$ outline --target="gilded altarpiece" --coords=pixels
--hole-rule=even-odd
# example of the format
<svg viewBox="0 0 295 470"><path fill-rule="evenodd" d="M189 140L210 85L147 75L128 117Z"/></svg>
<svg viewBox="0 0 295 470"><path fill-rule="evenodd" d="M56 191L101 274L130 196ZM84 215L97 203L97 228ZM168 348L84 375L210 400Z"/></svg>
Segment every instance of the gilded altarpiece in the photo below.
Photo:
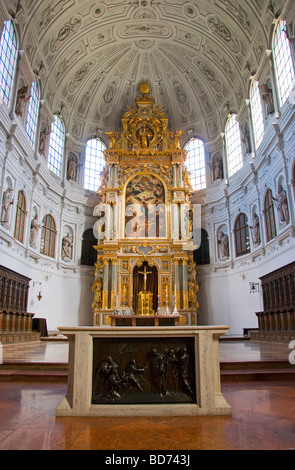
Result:
<svg viewBox="0 0 295 470"><path fill-rule="evenodd" d="M193 260L193 249L192 208L190 202L192 191L185 165L187 152L180 148L180 138L183 132L172 132L168 130L168 120L161 107L156 105L154 99L149 96L149 85L143 84L140 88L141 95L128 110L122 120L122 132L109 132L110 147L105 153L106 167L98 193L100 201L95 211L98 219L96 228L97 244L97 261L95 267L95 281L93 287L94 299L93 304L94 326L110 325L110 316L114 314L127 315L155 315L171 313L177 311L181 316L181 324L197 324L198 303L197 299L196 266Z"/></svg>

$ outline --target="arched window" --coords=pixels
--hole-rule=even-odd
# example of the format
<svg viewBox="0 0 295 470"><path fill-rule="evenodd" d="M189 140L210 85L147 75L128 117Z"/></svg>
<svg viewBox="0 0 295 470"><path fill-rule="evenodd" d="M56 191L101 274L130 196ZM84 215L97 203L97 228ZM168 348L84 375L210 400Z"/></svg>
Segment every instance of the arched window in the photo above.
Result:
<svg viewBox="0 0 295 470"><path fill-rule="evenodd" d="M285 21L279 21L275 31L273 42L273 50L275 69L280 99L281 107L285 103L289 95L293 88L294 84L295 75L293 62L291 52L290 44L286 34L287 26Z"/></svg>
<svg viewBox="0 0 295 470"><path fill-rule="evenodd" d="M237 120L237 115L232 115L229 119L226 126L225 133L226 144L227 160L228 167L229 177L235 174L238 170L242 168L243 164L243 158L241 138L240 128L239 123Z"/></svg>
<svg viewBox="0 0 295 470"><path fill-rule="evenodd" d="M204 142L200 139L194 138L188 142L188 143L185 147L188 153L186 164L187 169L190 173L190 182L192 187L195 191L207 188L206 187L206 174L205 151Z"/></svg>
<svg viewBox="0 0 295 470"><path fill-rule="evenodd" d="M274 204L272 192L270 189L266 192L264 208L265 218L266 236L267 242L268 242L274 238L275 238L277 234L275 217Z"/></svg>
<svg viewBox="0 0 295 470"><path fill-rule="evenodd" d="M49 146L49 151L48 166L51 171L60 177L62 173L62 166L64 153L65 139L65 128L63 122L60 117L56 115L51 127L51 132Z"/></svg>
<svg viewBox="0 0 295 470"><path fill-rule="evenodd" d="M209 240L207 231L203 229L201 229L201 243L200 247L196 250L194 252L194 260L197 264L198 265L206 265L210 264L210 257Z"/></svg>
<svg viewBox="0 0 295 470"><path fill-rule="evenodd" d="M17 207L16 214L15 229L14 235L15 239L22 243L24 242L25 223L26 217L26 201L25 196L23 191L19 191L18 196Z"/></svg>
<svg viewBox="0 0 295 470"><path fill-rule="evenodd" d="M56 231L56 225L53 217L49 214L44 217L43 222L41 237L41 254L54 258L55 256Z"/></svg>
<svg viewBox="0 0 295 470"><path fill-rule="evenodd" d="M93 229L88 229L83 233L82 246L81 261L81 265L86 266L93 266L96 262L97 257L97 253L95 249L93 248L98 244L97 240L94 236Z"/></svg>
<svg viewBox="0 0 295 470"><path fill-rule="evenodd" d="M33 82L31 87L30 98L28 108L26 127L26 132L28 136L30 144L34 149L35 145L36 135L38 119L39 115L39 110L40 96L38 84L35 82Z"/></svg>
<svg viewBox="0 0 295 470"><path fill-rule="evenodd" d="M259 84L257 81L253 81L251 88L250 97L252 116L254 134L256 149L257 150L261 143L263 138L265 128L264 123L264 119L262 103Z"/></svg>
<svg viewBox="0 0 295 470"><path fill-rule="evenodd" d="M12 91L16 65L17 59L17 40L14 28L12 23L12 21L4 22L4 27L1 38L0 45L0 84L2 95L3 100L6 105L9 106Z"/></svg>
<svg viewBox="0 0 295 470"><path fill-rule="evenodd" d="M106 147L101 140L95 138L88 140L86 148L85 168L84 177L84 188L88 190L95 191L100 187L101 183L101 173L105 166L105 162L104 158L103 153L106 149Z"/></svg>
<svg viewBox="0 0 295 470"><path fill-rule="evenodd" d="M249 231L248 220L247 216L243 213L241 213L238 217L235 226L234 231L236 251L236 256L239 257L247 254L250 253L250 244Z"/></svg>

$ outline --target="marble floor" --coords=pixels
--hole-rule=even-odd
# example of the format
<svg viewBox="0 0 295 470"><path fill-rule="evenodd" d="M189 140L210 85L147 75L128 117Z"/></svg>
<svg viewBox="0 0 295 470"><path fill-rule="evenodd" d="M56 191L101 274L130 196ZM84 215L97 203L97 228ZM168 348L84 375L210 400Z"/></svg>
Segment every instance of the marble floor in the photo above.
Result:
<svg viewBox="0 0 295 470"><path fill-rule="evenodd" d="M55 418L55 412L66 392L66 383L11 382L0 382L0 450L92 450L111 451L133 451L132 455L136 455L136 451L183 451L208 450L295 450L295 379L275 381L253 381L242 383L222 383L222 391L226 399L232 407L232 417L138 418ZM68 344L62 341L57 341L3 346L3 362L67 362ZM284 360L289 353L288 345L252 343L248 341L241 342L220 342L220 361L230 362L234 361Z"/></svg>
<svg viewBox="0 0 295 470"><path fill-rule="evenodd" d="M51 340L49 341L41 341L29 343L11 344L3 345L2 348L3 363L15 363L13 362L24 363L36 362L43 363L68 363L68 342L60 340L56 341ZM291 351L288 344L259 342L246 341L220 341L220 362L227 362L268 361L275 360L287 360Z"/></svg>

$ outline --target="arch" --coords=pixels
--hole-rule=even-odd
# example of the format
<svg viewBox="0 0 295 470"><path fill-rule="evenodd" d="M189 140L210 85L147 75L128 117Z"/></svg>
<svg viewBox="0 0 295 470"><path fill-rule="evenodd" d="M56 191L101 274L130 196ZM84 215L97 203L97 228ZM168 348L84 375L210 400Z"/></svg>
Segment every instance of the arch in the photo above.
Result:
<svg viewBox="0 0 295 470"><path fill-rule="evenodd" d="M52 122L49 146L48 166L51 171L59 177L61 177L62 173L62 167L64 154L65 138L65 127L63 121L61 117L55 114L54 119L55 117L53 124Z"/></svg>
<svg viewBox="0 0 295 470"><path fill-rule="evenodd" d="M54 218L49 214L48 214L43 218L43 222L41 236L41 246L40 253L49 257L53 258L55 257L56 237L56 224Z"/></svg>
<svg viewBox="0 0 295 470"><path fill-rule="evenodd" d="M84 231L82 239L81 260L81 265L84 266L94 266L96 262L97 257L97 253L95 249L93 247L97 245L97 240L94 235L93 230L92 228L91 228Z"/></svg>
<svg viewBox="0 0 295 470"><path fill-rule="evenodd" d="M265 226L266 234L266 238L267 242L271 241L273 239L277 236L276 221L275 217L274 204L272 190L268 189L265 196L264 203Z"/></svg>
<svg viewBox="0 0 295 470"><path fill-rule="evenodd" d="M248 218L245 213L241 213L237 218L234 228L234 234L236 253L236 258L250 253L250 240L249 233Z"/></svg>
<svg viewBox="0 0 295 470"><path fill-rule="evenodd" d="M206 189L207 184L206 181L206 166L205 147L204 142L198 138L194 138L187 142L184 148L188 153L186 164L187 169L190 174L190 181L192 188L196 191Z"/></svg>
<svg viewBox="0 0 295 470"><path fill-rule="evenodd" d="M92 138L87 141L86 150L84 172L84 189L92 191L96 191L101 185L101 176L103 171L105 167L105 162L103 153L107 148L101 140L97 138Z"/></svg>
<svg viewBox="0 0 295 470"><path fill-rule="evenodd" d="M283 106L290 94L294 86L295 73L290 44L290 42L287 36L287 25L285 21L279 20L274 30L272 44L273 55L275 74L279 93L280 105Z"/></svg>
<svg viewBox="0 0 295 470"><path fill-rule="evenodd" d="M157 267L155 263L151 267L147 261L144 261L141 266L136 265L133 270L133 306L134 312L137 312L138 304L138 294L144 290L144 276L138 273L143 272L146 267L147 272L150 272L151 274L147 276L146 290L153 293L153 309L156 313L158 305L158 271Z"/></svg>
<svg viewBox="0 0 295 470"><path fill-rule="evenodd" d="M28 108L26 126L26 131L30 144L34 148L35 146L37 129L39 114L40 94L40 90L37 82L35 80L31 86L30 98Z"/></svg>
<svg viewBox="0 0 295 470"><path fill-rule="evenodd" d="M259 81L253 80L250 90L250 96L251 112L253 127L255 144L256 150L257 150L262 142L264 134L265 128L262 101L259 84Z"/></svg>
<svg viewBox="0 0 295 470"><path fill-rule="evenodd" d="M210 264L210 252L209 239L207 231L205 229L201 229L201 243L200 247L196 250L194 252L194 260L197 264L197 266L206 265Z"/></svg>
<svg viewBox="0 0 295 470"><path fill-rule="evenodd" d="M10 105L15 75L16 66L17 62L18 44L17 36L12 21L4 21L4 28L1 36L0 45L0 83L1 93L4 103L8 106Z"/></svg>
<svg viewBox="0 0 295 470"><path fill-rule="evenodd" d="M14 238L19 241L19 242L24 243L25 224L26 222L26 198L23 190L18 191L18 197L16 213L15 225Z"/></svg>
<svg viewBox="0 0 295 470"><path fill-rule="evenodd" d="M226 151L227 155L227 159L228 171L229 177L232 176L243 167L243 156L241 136L240 127L236 114L232 114L229 118L226 125L225 130Z"/></svg>

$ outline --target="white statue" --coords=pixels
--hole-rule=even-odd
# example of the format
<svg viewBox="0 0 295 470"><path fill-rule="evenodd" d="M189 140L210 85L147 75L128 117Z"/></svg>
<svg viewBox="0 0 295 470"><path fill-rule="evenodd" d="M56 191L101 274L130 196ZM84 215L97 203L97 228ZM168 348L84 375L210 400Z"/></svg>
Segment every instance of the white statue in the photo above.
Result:
<svg viewBox="0 0 295 470"><path fill-rule="evenodd" d="M273 197L273 201L277 202L277 209L279 213L281 223L287 222L288 223L290 219L289 211L288 206L287 194L286 192L280 184L278 187L278 197L276 198Z"/></svg>
<svg viewBox="0 0 295 470"><path fill-rule="evenodd" d="M72 258L72 253L73 243L72 238L69 233L63 238L62 245L62 257L63 261L70 261Z"/></svg>
<svg viewBox="0 0 295 470"><path fill-rule="evenodd" d="M229 241L228 237L224 232L220 232L220 237L218 241L219 247L220 245L220 259L223 260L228 259L229 257Z"/></svg>
<svg viewBox="0 0 295 470"><path fill-rule="evenodd" d="M11 188L7 188L3 195L2 203L1 218L1 222L6 223L10 222L9 221L10 215L10 210L12 202L11 200L13 191Z"/></svg>
<svg viewBox="0 0 295 470"><path fill-rule="evenodd" d="M42 226L39 222L38 215L37 213L31 222L30 239L30 246L35 247L36 247L36 242L38 234L39 231Z"/></svg>
<svg viewBox="0 0 295 470"><path fill-rule="evenodd" d="M254 245L258 245L261 243L260 230L260 223L258 215L255 213L254 212L253 219L253 225L249 227L252 231L253 237L253 241Z"/></svg>

